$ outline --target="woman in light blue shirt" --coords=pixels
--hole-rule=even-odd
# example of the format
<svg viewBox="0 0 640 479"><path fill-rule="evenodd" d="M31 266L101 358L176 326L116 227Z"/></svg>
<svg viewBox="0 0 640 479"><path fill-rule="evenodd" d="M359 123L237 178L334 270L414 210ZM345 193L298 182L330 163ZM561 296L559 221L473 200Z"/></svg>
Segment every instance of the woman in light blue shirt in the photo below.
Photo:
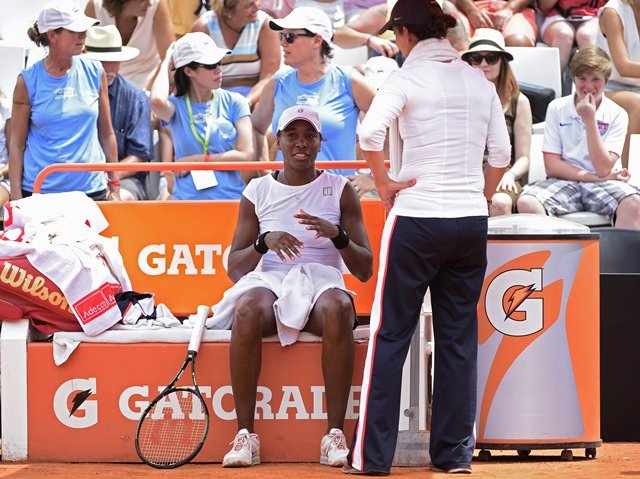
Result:
<svg viewBox="0 0 640 479"><path fill-rule="evenodd" d="M171 53L163 62L163 68L154 83L151 94L151 106L156 115L168 126L172 134L176 161L197 162L221 161L228 162L249 161L253 156L253 142L249 106L245 98L239 94L221 89L222 74L219 63L229 50L218 48L212 39L205 33L195 32L186 35L176 42ZM239 171L203 170L188 172L177 171L172 197L179 200L210 199L240 199L245 183ZM170 61L175 69L175 94L169 97L168 71Z"/></svg>
<svg viewBox="0 0 640 479"><path fill-rule="evenodd" d="M252 119L257 141L258 150L262 144L261 139L270 126L275 132L277 119L286 108L297 105L309 106L318 111L323 125L323 140L317 160L356 160L356 126L360 111L366 112L375 94L373 87L365 82L364 77L352 68L331 64L332 50L331 46L332 30L331 22L323 11L313 7L298 7L283 19L270 21L270 27L280 32L284 62L287 66L276 73L266 85L261 100L257 106ZM354 169L333 171L342 174L354 174ZM257 150L259 159L262 152Z"/></svg>
<svg viewBox="0 0 640 479"><path fill-rule="evenodd" d="M88 17L70 0L54 0L45 5L37 21L29 30L29 36L39 46L49 46L47 57L20 73L14 93L9 165L12 200L31 195L36 177L43 168L54 163L117 163L116 141L110 119L106 76L99 62L79 57L82 52L87 29L97 23L96 19ZM119 181L110 173L108 183L103 172L52 173L43 183L42 193L74 191L82 191L94 199L119 199Z"/></svg>

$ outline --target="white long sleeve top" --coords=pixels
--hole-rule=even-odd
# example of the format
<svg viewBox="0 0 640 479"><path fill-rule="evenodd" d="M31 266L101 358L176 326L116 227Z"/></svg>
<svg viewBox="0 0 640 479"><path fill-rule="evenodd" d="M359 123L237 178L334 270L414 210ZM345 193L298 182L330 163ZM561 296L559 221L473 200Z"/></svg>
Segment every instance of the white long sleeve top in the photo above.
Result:
<svg viewBox="0 0 640 479"><path fill-rule="evenodd" d="M511 147L501 104L493 84L487 80L482 72L463 61L447 40L430 39L419 42L411 51L402 67L391 74L376 95L362 123L359 135L360 147L366 151L382 151L387 130L397 118L399 134L403 143L401 165L396 180L401 181L416 179L416 185L401 191L396 199L392 213L400 216L449 218L487 215L487 206L484 194L483 157L486 146L489 154L489 164L495 167L504 167L509 164Z"/></svg>

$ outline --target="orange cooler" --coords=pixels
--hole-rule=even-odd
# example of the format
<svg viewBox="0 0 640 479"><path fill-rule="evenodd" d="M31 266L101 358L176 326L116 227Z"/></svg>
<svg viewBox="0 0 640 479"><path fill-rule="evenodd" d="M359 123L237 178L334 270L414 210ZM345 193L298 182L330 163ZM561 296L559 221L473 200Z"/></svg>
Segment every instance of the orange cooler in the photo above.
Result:
<svg viewBox="0 0 640 479"><path fill-rule="evenodd" d="M481 449L479 459L489 459L489 449L514 449L524 457L533 449L563 449L561 457L568 460L573 457L570 448L585 447L586 457L595 457L595 448L601 445L600 432L599 337L599 252L598 235L590 233L587 227L569 221L535 215L514 215L510 217L498 217L489 221L488 265L478 308L479 331L477 429L476 448Z"/></svg>

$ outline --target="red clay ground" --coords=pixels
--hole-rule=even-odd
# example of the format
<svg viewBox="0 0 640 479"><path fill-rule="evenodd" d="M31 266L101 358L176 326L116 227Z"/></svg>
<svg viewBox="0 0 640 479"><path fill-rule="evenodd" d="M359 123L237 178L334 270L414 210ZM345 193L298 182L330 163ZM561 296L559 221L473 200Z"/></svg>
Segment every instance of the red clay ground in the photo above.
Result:
<svg viewBox="0 0 640 479"><path fill-rule="evenodd" d="M96 477L111 479L164 479L168 478L211 479L243 478L278 479L297 479L342 478L355 477L342 474L340 470L314 464L266 464L246 469L222 469L219 464L192 464L173 470L157 470L141 464L97 464L7 463L0 463L0 478L21 479L51 479L72 478L82 479ZM514 451L492 451L492 458L489 462L473 461L473 477L487 479L515 479L544 478L581 479L640 478L640 443L607 443L597 449L597 459L584 459L584 450L574 449L574 461L568 462L560 460L560 450L544 451L533 451L528 458L518 457ZM392 469L392 478L443 478L447 476L418 468L397 467Z"/></svg>

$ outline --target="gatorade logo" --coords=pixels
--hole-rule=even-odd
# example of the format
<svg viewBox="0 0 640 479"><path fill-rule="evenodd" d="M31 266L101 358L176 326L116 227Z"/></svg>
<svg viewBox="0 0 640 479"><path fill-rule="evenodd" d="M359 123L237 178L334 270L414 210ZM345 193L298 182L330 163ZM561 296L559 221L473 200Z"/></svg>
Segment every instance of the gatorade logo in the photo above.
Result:
<svg viewBox="0 0 640 479"><path fill-rule="evenodd" d="M533 268L528 270L524 269L513 269L505 271L496 276L487 286L485 301L485 309L488 321L499 332L508 336L527 336L541 331L544 327L544 300L540 295L543 291L543 268Z"/></svg>

